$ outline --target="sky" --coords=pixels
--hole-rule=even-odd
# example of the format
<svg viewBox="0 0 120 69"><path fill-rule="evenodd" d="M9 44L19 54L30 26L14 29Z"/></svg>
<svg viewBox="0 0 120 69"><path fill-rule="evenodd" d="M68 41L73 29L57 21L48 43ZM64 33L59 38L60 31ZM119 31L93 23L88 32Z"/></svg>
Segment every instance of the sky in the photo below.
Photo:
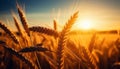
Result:
<svg viewBox="0 0 120 69"><path fill-rule="evenodd" d="M72 14L76 12L77 11L79 11L79 16L76 22L76 23L73 28L76 29L82 29L82 26L79 26L85 21L91 21L89 22L90 24L92 29L103 30L107 30L120 29L120 0L0 0L0 21L2 21L7 25L14 29L14 23L12 18L11 11L15 11L13 12L17 13L16 5L16 1L17 2L22 6L25 11L29 26L38 26L38 25L47 27L52 28L53 28L53 20L55 19L58 23L58 27L61 28L62 28L64 24L65 24Z"/></svg>

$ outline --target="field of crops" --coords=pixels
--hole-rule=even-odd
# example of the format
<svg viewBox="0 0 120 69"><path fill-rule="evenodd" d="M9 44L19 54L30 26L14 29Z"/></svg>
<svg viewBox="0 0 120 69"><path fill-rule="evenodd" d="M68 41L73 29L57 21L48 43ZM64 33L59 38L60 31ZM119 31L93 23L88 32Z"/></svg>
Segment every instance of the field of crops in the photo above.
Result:
<svg viewBox="0 0 120 69"><path fill-rule="evenodd" d="M0 35L0 69L120 69L120 39L118 34L100 34L96 33L90 34L71 34L71 28L75 22L78 17L78 13L80 12L76 12L71 16L70 17L66 23L66 24L62 30L63 31L57 31L57 23L54 19L53 21L54 25L54 29L50 29L45 27L39 26L28 27L28 22L22 9L19 5L17 5L18 15L19 13L19 18L17 18L17 15L13 13L13 19L15 23L16 29L19 31L15 32L14 32L5 25L4 24L4 23L0 21L0 27L3 32ZM21 28L22 28L25 30L21 30ZM20 25L21 23L22 25L22 27ZM20 21L19 19L20 17Z"/></svg>

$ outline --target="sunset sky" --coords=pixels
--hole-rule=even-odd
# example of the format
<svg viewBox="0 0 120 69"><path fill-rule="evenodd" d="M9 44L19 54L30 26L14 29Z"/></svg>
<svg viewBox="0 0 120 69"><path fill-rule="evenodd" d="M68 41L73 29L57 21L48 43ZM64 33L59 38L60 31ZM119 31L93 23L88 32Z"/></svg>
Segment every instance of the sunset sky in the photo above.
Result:
<svg viewBox="0 0 120 69"><path fill-rule="evenodd" d="M28 20L29 26L35 26L40 25L52 28L53 21L54 19L59 23L58 26L59 27L61 28L67 21L68 19L74 12L79 11L79 17L76 22L76 23L73 28L74 29L81 29L85 28L83 26L85 22L88 22L90 26L89 25L90 29L105 30L120 29L120 0L4 0L0 0L0 20L4 22L8 25L9 25L13 28L14 25L11 14L11 10L15 11L17 14L16 5L16 1L21 5L22 5L23 9L25 9L26 15Z"/></svg>

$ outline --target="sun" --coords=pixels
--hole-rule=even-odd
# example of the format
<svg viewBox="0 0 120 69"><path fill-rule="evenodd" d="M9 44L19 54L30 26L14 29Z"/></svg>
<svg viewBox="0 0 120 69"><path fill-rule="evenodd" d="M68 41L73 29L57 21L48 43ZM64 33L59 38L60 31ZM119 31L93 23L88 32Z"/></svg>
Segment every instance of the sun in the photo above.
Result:
<svg viewBox="0 0 120 69"><path fill-rule="evenodd" d="M83 29L87 29L85 30L90 29L91 29L91 21L89 20L83 20L81 23L81 28Z"/></svg>
<svg viewBox="0 0 120 69"><path fill-rule="evenodd" d="M87 19L83 19L79 21L77 25L78 28L84 30L90 30L92 27L92 20Z"/></svg>

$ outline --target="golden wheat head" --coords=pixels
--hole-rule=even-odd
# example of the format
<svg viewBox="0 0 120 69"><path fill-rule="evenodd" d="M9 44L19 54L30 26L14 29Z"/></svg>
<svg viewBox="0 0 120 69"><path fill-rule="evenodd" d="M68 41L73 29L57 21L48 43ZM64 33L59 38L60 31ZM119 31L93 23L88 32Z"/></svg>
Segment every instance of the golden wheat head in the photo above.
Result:
<svg viewBox="0 0 120 69"><path fill-rule="evenodd" d="M21 53L34 52L38 52L36 51L41 52L50 51L46 48L36 46L34 47L26 47L20 50L19 52Z"/></svg>
<svg viewBox="0 0 120 69"><path fill-rule="evenodd" d="M57 24L56 20L53 21L54 25L54 30L58 31L57 30Z"/></svg>
<svg viewBox="0 0 120 69"><path fill-rule="evenodd" d="M77 17L78 17L78 12L74 13L74 14L70 19L69 21L68 19L68 21L64 27L61 33L60 33L58 45L58 49L56 50L58 50L57 55L58 53L58 69L64 69L64 49L66 42L66 38L67 40L66 35L67 37L68 33L70 30L72 26L75 22Z"/></svg>
<svg viewBox="0 0 120 69"><path fill-rule="evenodd" d="M42 33L53 36L58 37L59 35L57 31L47 28L39 26L33 26L35 27L30 27L29 29L30 31Z"/></svg>
<svg viewBox="0 0 120 69"><path fill-rule="evenodd" d="M30 32L28 28L28 24L24 11L23 13L23 9L17 4L17 7L19 15L20 18L24 29L26 32L28 36L30 36Z"/></svg>
<svg viewBox="0 0 120 69"><path fill-rule="evenodd" d="M20 27L18 19L15 14L16 13L12 13L13 18L15 25L17 29L21 36L22 35L23 35L22 31Z"/></svg>
<svg viewBox="0 0 120 69"><path fill-rule="evenodd" d="M12 39L16 44L19 44L19 41L18 40L11 30L6 27L8 26L5 26L1 21L0 24L0 28L2 28Z"/></svg>

